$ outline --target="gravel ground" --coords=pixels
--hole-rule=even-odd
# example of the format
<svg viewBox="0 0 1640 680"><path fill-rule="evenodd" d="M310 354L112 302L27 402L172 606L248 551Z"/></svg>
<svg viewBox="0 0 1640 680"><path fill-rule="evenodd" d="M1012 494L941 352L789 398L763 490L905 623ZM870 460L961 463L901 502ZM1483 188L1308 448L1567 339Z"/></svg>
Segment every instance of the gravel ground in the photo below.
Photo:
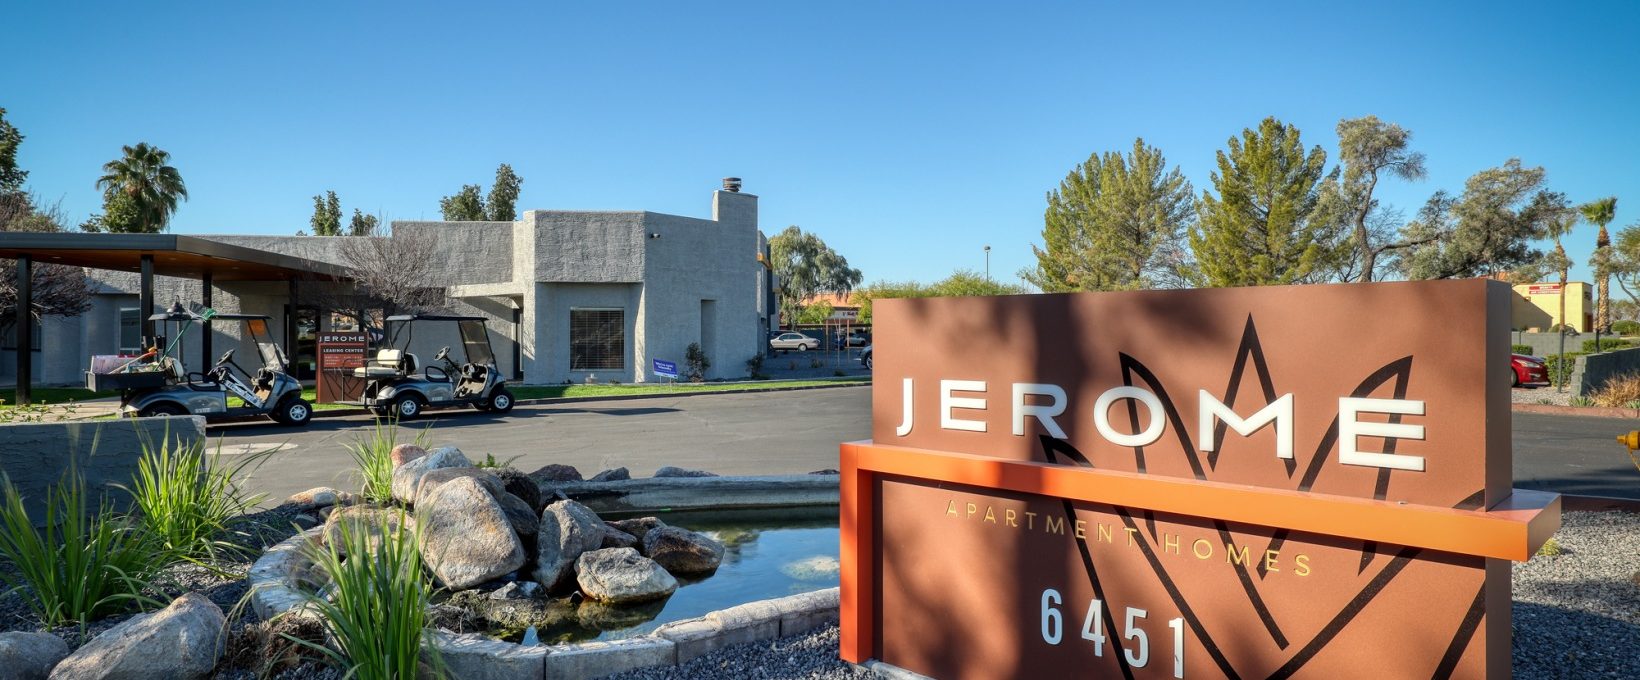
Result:
<svg viewBox="0 0 1640 680"><path fill-rule="evenodd" d="M1541 555L1513 567L1514 625L1513 665L1516 678L1640 678L1640 514L1567 512L1555 539L1560 555Z"/></svg>
<svg viewBox="0 0 1640 680"><path fill-rule="evenodd" d="M1566 392L1559 391L1553 387L1535 387L1511 388L1511 397L1512 403L1529 404L1550 404L1564 406L1568 406L1573 395L1569 385Z"/></svg>

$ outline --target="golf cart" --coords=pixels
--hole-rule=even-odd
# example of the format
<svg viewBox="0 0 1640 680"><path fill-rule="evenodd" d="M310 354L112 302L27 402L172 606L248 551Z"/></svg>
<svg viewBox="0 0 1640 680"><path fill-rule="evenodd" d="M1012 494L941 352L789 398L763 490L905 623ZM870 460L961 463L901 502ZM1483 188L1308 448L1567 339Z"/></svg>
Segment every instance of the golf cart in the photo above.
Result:
<svg viewBox="0 0 1640 680"><path fill-rule="evenodd" d="M165 326L164 330L174 330L171 342L162 353L156 345L134 359L111 361L114 357L93 357L93 370L87 373L87 388L94 390L120 390L122 416L202 415L210 419L265 415L286 425L306 425L312 417L312 406L302 398L300 383L289 375L287 358L269 334L270 316L218 313L209 308L197 313L183 309L179 303L166 312L148 318ZM210 319L213 323L239 322L241 340L254 343L262 363L253 374L234 361L235 349L224 353L209 372L187 372L177 350L188 328ZM243 400L243 406L228 406L229 394Z"/></svg>
<svg viewBox="0 0 1640 680"><path fill-rule="evenodd" d="M420 416L424 409L467 405L481 411L507 413L515 402L496 364L483 316L393 315L386 319L386 344L361 367L354 369L354 376L368 379L363 394L363 404L379 415L408 419ZM411 348L419 327L425 343L458 337L461 348L461 364L451 358L451 346L442 346L425 366Z"/></svg>

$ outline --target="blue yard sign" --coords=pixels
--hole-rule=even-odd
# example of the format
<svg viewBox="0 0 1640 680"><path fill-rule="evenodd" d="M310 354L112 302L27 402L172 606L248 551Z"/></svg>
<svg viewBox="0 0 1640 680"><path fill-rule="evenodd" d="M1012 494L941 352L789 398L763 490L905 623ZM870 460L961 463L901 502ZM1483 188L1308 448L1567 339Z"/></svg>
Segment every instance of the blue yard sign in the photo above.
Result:
<svg viewBox="0 0 1640 680"><path fill-rule="evenodd" d="M653 369L654 373L660 376L678 379L677 365L673 362L655 359L653 362Z"/></svg>

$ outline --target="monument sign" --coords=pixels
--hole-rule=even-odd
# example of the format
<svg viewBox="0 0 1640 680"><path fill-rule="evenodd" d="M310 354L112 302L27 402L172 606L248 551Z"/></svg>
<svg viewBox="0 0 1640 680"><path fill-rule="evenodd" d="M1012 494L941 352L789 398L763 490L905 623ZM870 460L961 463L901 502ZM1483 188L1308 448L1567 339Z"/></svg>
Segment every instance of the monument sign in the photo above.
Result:
<svg viewBox="0 0 1640 680"><path fill-rule="evenodd" d="M842 655L852 662L874 659L935 678L1509 677L1511 665L1509 560L1526 560L1559 526L1559 496L1511 488L1509 288L1498 281L1451 281L877 301L872 441L842 446Z"/></svg>

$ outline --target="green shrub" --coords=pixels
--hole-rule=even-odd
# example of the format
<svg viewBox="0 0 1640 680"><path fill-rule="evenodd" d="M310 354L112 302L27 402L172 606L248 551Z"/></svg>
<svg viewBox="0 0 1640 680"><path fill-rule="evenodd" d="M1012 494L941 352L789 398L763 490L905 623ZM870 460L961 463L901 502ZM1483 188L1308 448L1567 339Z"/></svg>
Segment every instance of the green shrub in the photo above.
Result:
<svg viewBox="0 0 1640 680"><path fill-rule="evenodd" d="M706 370L710 368L711 362L698 343L691 343L687 346L685 359L686 367L686 379L695 383L703 382Z"/></svg>
<svg viewBox="0 0 1640 680"><path fill-rule="evenodd" d="M73 623L81 624L143 604L159 606L140 594L148 579L164 561L164 546L142 527L115 514L104 496L98 499L96 511L91 510L85 481L73 466L59 483L46 491L44 527L37 530L23 505L21 496L6 474L0 473L3 495L0 505L0 553L13 568L0 571L0 578L25 598L30 609L47 628Z"/></svg>
<svg viewBox="0 0 1640 680"><path fill-rule="evenodd" d="M746 361L746 365L748 377L755 379L759 379L763 375L763 371L765 356L761 351Z"/></svg>
<svg viewBox="0 0 1640 680"><path fill-rule="evenodd" d="M474 463L474 467L479 468L499 468L510 467L513 462L522 457L522 455L514 456L505 460L499 460L494 457L493 453L486 453L484 459Z"/></svg>
<svg viewBox="0 0 1640 680"><path fill-rule="evenodd" d="M1604 352L1632 347L1634 345L1629 341L1616 338L1600 338L1598 348L1594 339L1583 340L1581 348L1583 353L1591 353Z"/></svg>
<svg viewBox="0 0 1640 680"><path fill-rule="evenodd" d="M1640 335L1640 321L1628 320L1621 320L1611 323L1611 329L1614 333L1627 336L1631 336Z"/></svg>
<svg viewBox="0 0 1640 680"><path fill-rule="evenodd" d="M373 428L368 436L356 439L346 446L355 463L361 482L360 496L367 501L382 504L391 502L391 494L393 465L390 454L397 444L398 427L396 418L378 418L374 420ZM424 447L431 430L430 425L417 434L413 444Z"/></svg>
<svg viewBox="0 0 1640 680"><path fill-rule="evenodd" d="M266 459L272 450L236 458L231 464L223 460L219 443L216 453L206 456L204 439L196 439L189 443L163 436L157 444L147 437L141 438L142 453L133 484L126 488L133 498L136 520L164 547L168 558L192 561L214 561L219 553L243 553L246 548L222 539L229 529L229 521L244 514L262 500L262 494L247 496L234 481L240 473Z"/></svg>
<svg viewBox="0 0 1640 680"><path fill-rule="evenodd" d="M1584 354L1580 352L1569 352L1563 355L1559 354L1552 354L1544 357L1546 366L1551 383L1557 387L1563 385L1570 377L1575 368L1576 358Z"/></svg>
<svg viewBox="0 0 1640 680"><path fill-rule="evenodd" d="M350 522L341 522L339 539L326 546L310 545L307 553L331 583L323 593L303 592L309 606L321 615L333 649L299 639L291 640L323 652L342 668L347 677L362 680L390 680L423 676L419 669L425 651L436 672L442 665L427 640L427 610L433 590L425 575L414 529L402 515L397 522L383 521L380 526L368 527Z"/></svg>
<svg viewBox="0 0 1640 680"><path fill-rule="evenodd" d="M1540 548L1536 554L1538 556L1559 556L1563 551L1556 538L1550 536Z"/></svg>
<svg viewBox="0 0 1640 680"><path fill-rule="evenodd" d="M1531 345L1521 344L1513 344L1511 347L1512 354L1533 355L1533 349Z"/></svg>

